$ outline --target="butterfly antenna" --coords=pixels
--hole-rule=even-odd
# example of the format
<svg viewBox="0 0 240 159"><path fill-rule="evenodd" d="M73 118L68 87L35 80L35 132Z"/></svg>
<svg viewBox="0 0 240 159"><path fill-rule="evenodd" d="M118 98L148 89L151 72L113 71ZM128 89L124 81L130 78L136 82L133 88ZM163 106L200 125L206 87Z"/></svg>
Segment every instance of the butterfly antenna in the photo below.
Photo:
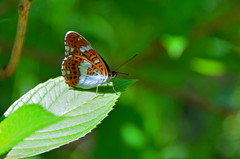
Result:
<svg viewBox="0 0 240 159"><path fill-rule="evenodd" d="M116 73L126 75L128 76L129 74L128 73L118 72Z"/></svg>
<svg viewBox="0 0 240 159"><path fill-rule="evenodd" d="M121 68L121 67L129 62L135 58L138 54L136 54L129 59L120 65L116 68L114 70L116 71ZM126 73L122 73L120 74L124 74ZM119 71L118 73L120 73ZM128 75L128 74L127 73L127 75Z"/></svg>

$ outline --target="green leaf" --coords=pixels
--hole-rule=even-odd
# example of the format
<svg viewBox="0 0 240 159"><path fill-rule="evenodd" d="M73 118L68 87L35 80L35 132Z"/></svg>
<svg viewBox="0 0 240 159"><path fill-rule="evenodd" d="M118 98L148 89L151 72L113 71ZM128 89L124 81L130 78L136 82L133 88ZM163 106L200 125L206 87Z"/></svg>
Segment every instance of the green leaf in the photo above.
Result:
<svg viewBox="0 0 240 159"><path fill-rule="evenodd" d="M98 93L96 93L96 89L85 90L81 89L77 89L71 88L66 85L63 77L57 77L59 78L52 79L42 84L40 84L31 90L10 106L10 108L6 111L4 115L8 116L16 110L26 104L30 104L37 103L41 105L48 111L58 116L66 117L60 121L46 127L33 133L26 138L21 142L14 146L11 151L7 154L6 158L19 158L26 157L34 155L45 152L60 146L68 143L86 135L88 133L100 123L107 115L112 109L113 106L117 100L120 96L121 92L125 90L129 86L137 80L113 79L114 87L117 93L113 90L112 84L106 84L100 87Z"/></svg>
<svg viewBox="0 0 240 159"><path fill-rule="evenodd" d="M41 106L37 104L33 104L29 105L25 105L20 108L9 116L7 119L0 123L0 154L2 154L6 152L12 147L18 143L26 137L27 137L34 132L48 125L61 120L62 118L63 117L58 117L47 111Z"/></svg>

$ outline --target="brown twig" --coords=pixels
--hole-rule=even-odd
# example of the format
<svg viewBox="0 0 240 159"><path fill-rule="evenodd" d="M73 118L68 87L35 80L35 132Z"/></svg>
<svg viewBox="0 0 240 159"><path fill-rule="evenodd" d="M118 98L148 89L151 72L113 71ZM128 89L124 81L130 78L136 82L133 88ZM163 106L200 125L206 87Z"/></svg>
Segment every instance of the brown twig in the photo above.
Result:
<svg viewBox="0 0 240 159"><path fill-rule="evenodd" d="M207 21L206 22L199 25L195 28L194 29L192 34L193 38L194 36L199 37L203 37L215 32L226 28L230 26L239 22L240 21L240 17L235 15L239 15L240 13L240 9L239 5L235 5L237 6L228 11L216 17L213 18L215 19L211 19Z"/></svg>
<svg viewBox="0 0 240 159"><path fill-rule="evenodd" d="M176 99L184 101L184 102L190 104L187 106L193 106L211 113L214 114L225 117L236 113L237 112L233 110L229 107L224 106L216 103L202 96L198 93L194 91L190 90L183 90L179 89L169 86L162 85L158 83L154 83L149 81L141 80L142 84L151 89L160 93L163 93L175 98Z"/></svg>
<svg viewBox="0 0 240 159"><path fill-rule="evenodd" d="M16 37L12 51L11 57L9 62L6 68L0 72L0 79L3 79L12 76L18 64L22 50L23 44L25 37L26 29L30 7L32 2L32 0L20 0L18 9L19 13L19 19L17 29Z"/></svg>

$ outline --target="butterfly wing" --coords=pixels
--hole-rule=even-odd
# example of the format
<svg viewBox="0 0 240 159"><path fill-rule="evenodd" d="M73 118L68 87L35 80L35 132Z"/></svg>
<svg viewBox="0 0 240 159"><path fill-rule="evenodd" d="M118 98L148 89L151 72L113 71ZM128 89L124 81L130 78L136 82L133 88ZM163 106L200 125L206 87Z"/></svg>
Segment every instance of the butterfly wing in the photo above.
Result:
<svg viewBox="0 0 240 159"><path fill-rule="evenodd" d="M78 33L73 31L69 31L66 33L65 40L65 53L66 57L73 55L73 56L77 55L82 57L86 59L95 65L101 71L102 75L107 76L109 75L109 68L105 61L103 59L96 51L86 39Z"/></svg>
<svg viewBox="0 0 240 159"><path fill-rule="evenodd" d="M79 55L74 55L76 56L69 55L69 56L64 58L62 65L62 74L67 84L72 87L78 87L82 88L87 89L91 88L96 87L104 83L108 80L108 76L106 76L102 75L100 68L95 64L91 61Z"/></svg>

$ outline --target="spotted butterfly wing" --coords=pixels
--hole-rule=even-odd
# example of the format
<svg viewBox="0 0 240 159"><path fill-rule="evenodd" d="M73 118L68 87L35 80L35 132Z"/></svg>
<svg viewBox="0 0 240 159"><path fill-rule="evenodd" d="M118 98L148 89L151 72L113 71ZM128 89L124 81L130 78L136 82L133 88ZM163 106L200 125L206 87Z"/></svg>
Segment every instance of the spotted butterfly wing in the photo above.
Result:
<svg viewBox="0 0 240 159"><path fill-rule="evenodd" d="M113 77L117 74L116 73L110 71L106 63L91 45L85 38L76 32L72 31L70 31L66 33L65 40L65 57L62 64L62 74L65 79L67 84L72 87L77 87L85 89L96 87L108 81Z"/></svg>
<svg viewBox="0 0 240 159"><path fill-rule="evenodd" d="M110 71L106 63L102 58L91 45L85 38L78 33L73 31L69 31L66 33L65 40L65 54L66 56L73 55L79 55L83 57L84 57L98 66L101 71L103 75L108 76L108 72Z"/></svg>

